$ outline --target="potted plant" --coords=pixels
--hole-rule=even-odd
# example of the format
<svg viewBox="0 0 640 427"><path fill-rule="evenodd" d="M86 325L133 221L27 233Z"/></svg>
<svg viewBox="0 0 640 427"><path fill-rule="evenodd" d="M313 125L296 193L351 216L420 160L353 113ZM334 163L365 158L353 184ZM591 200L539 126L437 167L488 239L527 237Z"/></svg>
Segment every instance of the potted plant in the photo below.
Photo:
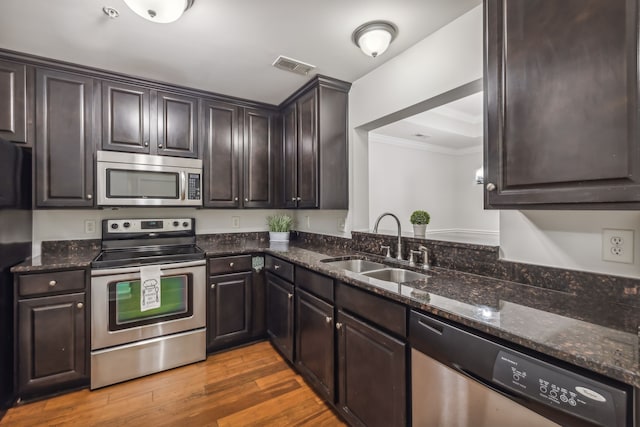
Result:
<svg viewBox="0 0 640 427"><path fill-rule="evenodd" d="M286 214L279 214L267 217L267 225L268 223L270 241L277 242L289 242L289 237L290 231L293 225L293 218Z"/></svg>
<svg viewBox="0 0 640 427"><path fill-rule="evenodd" d="M416 210L411 214L410 221L413 224L414 234L415 237L425 237L426 233L426 227L430 220L430 216L428 212L423 210Z"/></svg>

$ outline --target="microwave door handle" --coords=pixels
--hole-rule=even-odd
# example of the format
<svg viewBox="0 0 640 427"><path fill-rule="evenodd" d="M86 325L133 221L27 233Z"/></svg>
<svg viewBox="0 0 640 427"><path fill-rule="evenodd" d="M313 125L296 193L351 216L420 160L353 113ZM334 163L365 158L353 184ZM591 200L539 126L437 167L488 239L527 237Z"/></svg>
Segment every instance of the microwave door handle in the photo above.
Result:
<svg viewBox="0 0 640 427"><path fill-rule="evenodd" d="M180 172L181 178L181 200L185 200L186 196L186 173L183 171Z"/></svg>

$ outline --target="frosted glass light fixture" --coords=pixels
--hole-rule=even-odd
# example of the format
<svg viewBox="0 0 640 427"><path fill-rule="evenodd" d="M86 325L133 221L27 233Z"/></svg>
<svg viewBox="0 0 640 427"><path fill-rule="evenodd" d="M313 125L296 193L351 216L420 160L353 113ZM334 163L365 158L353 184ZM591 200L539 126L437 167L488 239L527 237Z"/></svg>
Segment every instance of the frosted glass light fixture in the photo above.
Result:
<svg viewBox="0 0 640 427"><path fill-rule="evenodd" d="M397 35L398 29L393 23L386 21L371 21L360 26L352 33L352 40L365 54L374 58L385 52Z"/></svg>
<svg viewBox="0 0 640 427"><path fill-rule="evenodd" d="M128 7L140 16L150 21L158 23L170 23L179 19L185 11L189 9L193 4L195 0L124 0Z"/></svg>

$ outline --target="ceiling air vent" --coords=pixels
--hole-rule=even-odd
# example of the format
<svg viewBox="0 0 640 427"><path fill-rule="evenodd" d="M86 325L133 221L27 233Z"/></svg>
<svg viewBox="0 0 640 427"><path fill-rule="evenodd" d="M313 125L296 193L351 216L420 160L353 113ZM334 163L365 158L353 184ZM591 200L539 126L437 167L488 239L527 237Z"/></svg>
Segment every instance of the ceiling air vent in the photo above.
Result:
<svg viewBox="0 0 640 427"><path fill-rule="evenodd" d="M315 68L315 66L287 57L281 55L274 61L272 65L277 68L288 71L303 75L307 75L309 72Z"/></svg>

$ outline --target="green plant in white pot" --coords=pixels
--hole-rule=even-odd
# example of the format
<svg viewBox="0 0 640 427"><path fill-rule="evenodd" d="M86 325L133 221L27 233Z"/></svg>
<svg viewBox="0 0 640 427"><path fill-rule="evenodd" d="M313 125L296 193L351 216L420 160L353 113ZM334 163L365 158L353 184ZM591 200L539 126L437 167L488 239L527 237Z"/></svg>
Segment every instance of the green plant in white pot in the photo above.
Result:
<svg viewBox="0 0 640 427"><path fill-rule="evenodd" d="M267 217L267 222L269 230L270 241L275 242L288 242L291 229L293 226L293 218L286 214L280 214Z"/></svg>
<svg viewBox="0 0 640 427"><path fill-rule="evenodd" d="M411 214L410 221L413 224L414 234L415 237L426 237L426 227L428 223L429 225L430 220L430 216L428 212L423 210L416 210Z"/></svg>

